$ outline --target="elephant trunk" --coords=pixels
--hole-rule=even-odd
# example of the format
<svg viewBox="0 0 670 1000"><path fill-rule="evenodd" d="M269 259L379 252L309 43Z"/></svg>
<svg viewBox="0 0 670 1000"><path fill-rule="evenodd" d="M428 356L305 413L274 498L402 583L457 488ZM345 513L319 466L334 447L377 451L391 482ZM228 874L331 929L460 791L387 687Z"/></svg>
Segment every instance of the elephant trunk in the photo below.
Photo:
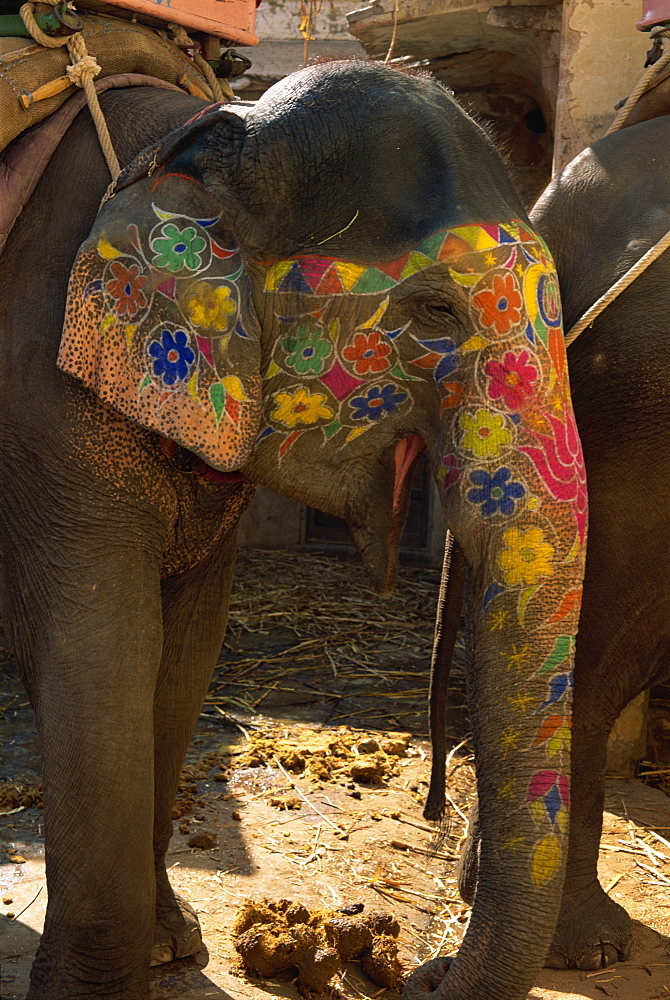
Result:
<svg viewBox="0 0 670 1000"><path fill-rule="evenodd" d="M467 591L469 634L467 686L475 752L481 833L478 880L473 911L465 939L437 992L438 1000L523 1000L548 951L561 900L567 851L570 766L569 756L573 643L574 599L568 616L565 599L553 584L544 595L531 585L514 594L516 606L505 605L500 587L492 583L487 567L470 568ZM511 551L491 533L482 540L492 559L507 561L505 553ZM425 1000L425 984L418 973L407 982L405 1000ZM532 549L517 548L514 559L531 559Z"/></svg>
<svg viewBox="0 0 670 1000"><path fill-rule="evenodd" d="M445 519L468 564L468 698L476 760L481 835L478 879L472 916L463 944L436 992L437 1000L523 1000L549 948L561 900L568 837L572 671L584 566L586 523L586 487L582 455L569 394L555 275L547 249L526 232L520 245L495 247L450 271L470 292L470 311L480 330L459 349L462 406L454 408L448 396L443 409L442 455L434 462L441 482ZM406 983L406 1000L426 996L426 976L419 971Z"/></svg>
<svg viewBox="0 0 670 1000"><path fill-rule="evenodd" d="M468 699L474 738L481 836L479 848L478 878L473 911L466 936L438 995L448 1000L521 1000L526 997L549 949L561 901L567 851L570 767L568 745L571 701L568 691L553 716L543 710L549 697L547 674L537 670L532 678L526 676L530 656L523 640L505 649L487 629L475 625L469 648ZM476 617L488 587L473 585L468 608L469 618Z"/></svg>

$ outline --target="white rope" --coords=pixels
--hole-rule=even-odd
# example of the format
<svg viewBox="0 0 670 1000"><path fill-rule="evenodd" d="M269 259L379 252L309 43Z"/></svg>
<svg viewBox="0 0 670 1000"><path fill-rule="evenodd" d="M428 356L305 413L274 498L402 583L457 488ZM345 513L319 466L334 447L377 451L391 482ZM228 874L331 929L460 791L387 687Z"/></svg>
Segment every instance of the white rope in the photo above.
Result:
<svg viewBox="0 0 670 1000"><path fill-rule="evenodd" d="M664 54L652 65L644 73L609 127L605 135L609 134L622 128L632 109L639 100L652 86L654 80L670 62L670 52ZM652 30L650 37L655 40L659 40L662 47L664 38L670 37L670 28L658 26Z"/></svg>
<svg viewBox="0 0 670 1000"><path fill-rule="evenodd" d="M570 345L604 310L622 292L654 261L670 246L670 230L639 260L602 296L588 310L572 327L565 337L566 347Z"/></svg>

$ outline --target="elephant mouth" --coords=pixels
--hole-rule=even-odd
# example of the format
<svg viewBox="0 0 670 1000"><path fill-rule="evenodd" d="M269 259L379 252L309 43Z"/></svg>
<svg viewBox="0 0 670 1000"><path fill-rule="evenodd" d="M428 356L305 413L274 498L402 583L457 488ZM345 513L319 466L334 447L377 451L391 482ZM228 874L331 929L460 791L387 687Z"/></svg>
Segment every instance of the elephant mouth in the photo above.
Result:
<svg viewBox="0 0 670 1000"><path fill-rule="evenodd" d="M373 585L379 594L390 594L395 583L398 561L398 550L409 502L411 475L414 464L426 445L423 439L417 434L409 434L396 444L395 449L389 455L389 481L392 477L393 489L392 502L387 510L386 528L380 532L375 522L373 510L368 503L357 518L348 519L350 529Z"/></svg>
<svg viewBox="0 0 670 1000"><path fill-rule="evenodd" d="M409 488L409 475L417 458L425 448L425 442L419 435L411 434L398 442L395 452L395 473L393 497L393 507L394 519L401 516L404 521L404 515L406 511L407 499Z"/></svg>

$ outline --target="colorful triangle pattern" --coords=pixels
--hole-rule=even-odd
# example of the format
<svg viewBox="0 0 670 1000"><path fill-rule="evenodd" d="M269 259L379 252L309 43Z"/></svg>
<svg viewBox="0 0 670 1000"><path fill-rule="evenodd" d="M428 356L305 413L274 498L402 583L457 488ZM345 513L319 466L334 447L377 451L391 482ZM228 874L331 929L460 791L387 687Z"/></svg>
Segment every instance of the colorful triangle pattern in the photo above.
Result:
<svg viewBox="0 0 670 1000"><path fill-rule="evenodd" d="M297 257L267 265L265 290L329 296L351 292L357 294L372 294L386 291L405 279L437 262L448 261L463 254L492 250L502 245L514 245L537 241L536 235L517 219L501 224L479 224L459 226L448 230L440 230L427 237L412 251L395 260L368 267L333 258L321 257Z"/></svg>

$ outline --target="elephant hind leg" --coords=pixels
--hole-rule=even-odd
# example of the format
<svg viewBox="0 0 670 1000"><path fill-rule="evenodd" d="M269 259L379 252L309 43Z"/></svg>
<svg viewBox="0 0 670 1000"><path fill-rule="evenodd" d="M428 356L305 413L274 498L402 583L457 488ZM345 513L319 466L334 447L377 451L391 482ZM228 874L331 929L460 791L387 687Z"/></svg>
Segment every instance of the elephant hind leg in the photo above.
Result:
<svg viewBox="0 0 670 1000"><path fill-rule="evenodd" d="M630 960L633 950L632 927L631 920L626 910L608 896L597 881L590 892L573 897L564 897L552 945L544 964L552 968L576 968L582 970L597 970L617 962Z"/></svg>
<svg viewBox="0 0 670 1000"><path fill-rule="evenodd" d="M608 702L597 689L598 682L576 671L572 742L572 775L570 836L566 876L561 907L553 940L544 965L551 967L595 970L630 958L632 953L632 924L628 913L605 893L598 879L597 868L605 793L605 775L608 737L618 713L619 703Z"/></svg>

